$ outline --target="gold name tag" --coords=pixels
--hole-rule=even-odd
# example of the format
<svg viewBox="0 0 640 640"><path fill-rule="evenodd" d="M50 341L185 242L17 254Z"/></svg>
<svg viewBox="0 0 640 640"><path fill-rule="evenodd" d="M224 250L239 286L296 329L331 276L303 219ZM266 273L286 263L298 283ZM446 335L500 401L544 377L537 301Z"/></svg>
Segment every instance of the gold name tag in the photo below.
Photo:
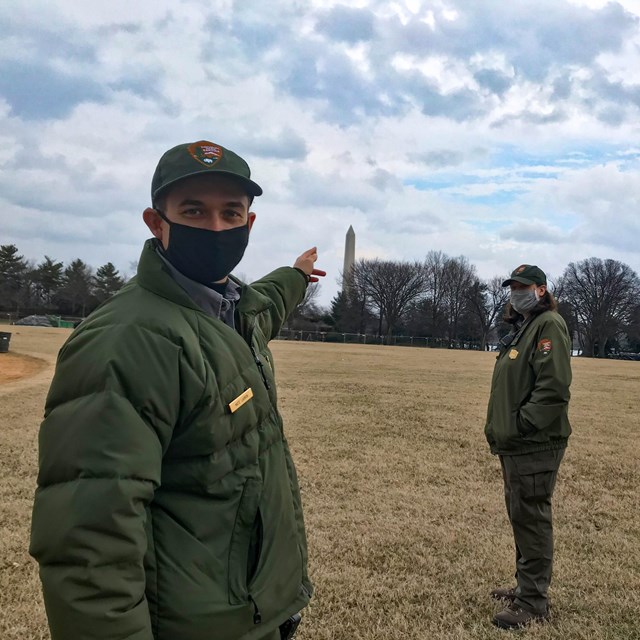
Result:
<svg viewBox="0 0 640 640"><path fill-rule="evenodd" d="M516 349L511 349L511 351L509 353L509 358L513 360L514 360L518 357L519 353Z"/></svg>
<svg viewBox="0 0 640 640"><path fill-rule="evenodd" d="M239 409L243 405L249 401L253 397L253 393L251 388L250 387L228 405L232 414Z"/></svg>

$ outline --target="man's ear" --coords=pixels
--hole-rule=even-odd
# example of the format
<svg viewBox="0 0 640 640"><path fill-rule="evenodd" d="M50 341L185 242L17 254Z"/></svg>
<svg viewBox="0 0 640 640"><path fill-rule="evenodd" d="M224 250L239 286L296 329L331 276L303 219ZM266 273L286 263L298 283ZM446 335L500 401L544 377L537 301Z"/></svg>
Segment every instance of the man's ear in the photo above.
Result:
<svg viewBox="0 0 640 640"><path fill-rule="evenodd" d="M248 215L248 223L247 221L249 231L251 231L251 230L256 218L256 214L253 212L249 212Z"/></svg>
<svg viewBox="0 0 640 640"><path fill-rule="evenodd" d="M157 239L162 240L163 234L163 224L164 222L155 209L151 208L146 208L143 213L143 219L145 223L151 232Z"/></svg>

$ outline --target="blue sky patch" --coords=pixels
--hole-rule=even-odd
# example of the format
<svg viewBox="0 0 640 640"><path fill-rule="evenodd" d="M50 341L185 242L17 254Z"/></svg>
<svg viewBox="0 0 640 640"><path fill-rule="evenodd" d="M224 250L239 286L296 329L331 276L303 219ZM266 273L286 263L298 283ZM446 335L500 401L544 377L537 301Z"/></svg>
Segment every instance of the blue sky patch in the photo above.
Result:
<svg viewBox="0 0 640 640"><path fill-rule="evenodd" d="M64 74L52 68L43 61L39 63L5 61L0 66L0 94L10 105L13 115L28 120L45 120L65 117L81 102L104 102L106 93L104 87L90 79Z"/></svg>

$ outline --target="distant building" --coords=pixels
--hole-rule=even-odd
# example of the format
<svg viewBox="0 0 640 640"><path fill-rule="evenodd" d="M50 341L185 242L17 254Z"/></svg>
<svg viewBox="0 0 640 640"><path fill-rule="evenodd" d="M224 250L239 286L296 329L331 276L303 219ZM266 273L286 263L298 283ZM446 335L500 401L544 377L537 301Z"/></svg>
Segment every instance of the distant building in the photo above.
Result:
<svg viewBox="0 0 640 640"><path fill-rule="evenodd" d="M346 233L345 244L344 261L343 265L342 290L346 292L348 288L348 278L355 261L355 233L351 225Z"/></svg>

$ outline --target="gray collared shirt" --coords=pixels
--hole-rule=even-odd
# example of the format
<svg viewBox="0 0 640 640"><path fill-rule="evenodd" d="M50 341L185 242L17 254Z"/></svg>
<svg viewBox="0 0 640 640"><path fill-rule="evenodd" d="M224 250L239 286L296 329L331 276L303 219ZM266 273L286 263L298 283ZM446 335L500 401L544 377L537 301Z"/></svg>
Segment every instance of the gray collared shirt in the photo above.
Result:
<svg viewBox="0 0 640 640"><path fill-rule="evenodd" d="M240 286L229 277L224 295L208 287L185 276L179 271L163 256L161 251L156 249L158 254L170 271L171 275L178 285L182 287L191 298L205 313L226 323L230 327L235 329L234 314L236 304L240 297Z"/></svg>

